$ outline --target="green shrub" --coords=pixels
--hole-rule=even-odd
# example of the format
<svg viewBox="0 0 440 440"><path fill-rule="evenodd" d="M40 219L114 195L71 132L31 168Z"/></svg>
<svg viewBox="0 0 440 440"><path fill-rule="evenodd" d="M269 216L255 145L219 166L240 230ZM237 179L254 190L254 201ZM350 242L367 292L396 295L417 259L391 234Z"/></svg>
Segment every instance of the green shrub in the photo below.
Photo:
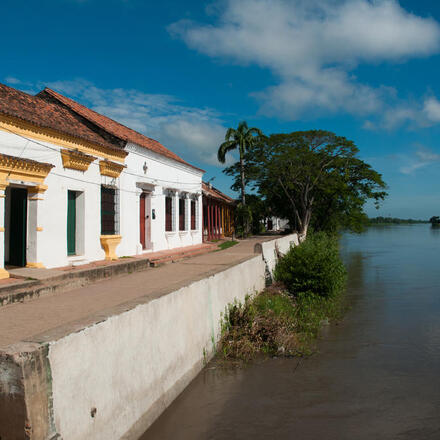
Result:
<svg viewBox="0 0 440 440"><path fill-rule="evenodd" d="M346 278L346 270L340 258L339 253L338 239L334 236L321 232L310 235L302 244L291 249L278 263L275 269L274 276L276 280L283 283L291 294L296 297L313 296L317 296L328 298L336 295L342 291L344 287Z"/></svg>

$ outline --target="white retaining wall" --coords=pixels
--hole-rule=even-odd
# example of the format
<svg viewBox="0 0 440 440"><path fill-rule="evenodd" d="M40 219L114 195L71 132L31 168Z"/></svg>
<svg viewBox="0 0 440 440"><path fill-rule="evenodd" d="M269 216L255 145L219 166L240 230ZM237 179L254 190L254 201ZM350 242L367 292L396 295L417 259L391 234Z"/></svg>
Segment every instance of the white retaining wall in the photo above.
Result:
<svg viewBox="0 0 440 440"><path fill-rule="evenodd" d="M278 257L278 255L285 255L291 247L299 245L299 239L296 233L281 237L277 239L260 243L256 246L262 247L260 249L264 259L271 276L275 268Z"/></svg>
<svg viewBox="0 0 440 440"><path fill-rule="evenodd" d="M51 343L49 347L49 359L52 375L53 413L57 431L64 440L107 440L124 438L135 439L147 428L198 373L207 359L212 355L214 346L220 335L221 318L228 304L236 300L243 301L247 294L262 290L265 285L265 263L259 255L237 265L135 308ZM270 252L273 242L264 243L265 252ZM287 241L282 237L278 245L285 249ZM91 416L94 407L96 411L95 417Z"/></svg>

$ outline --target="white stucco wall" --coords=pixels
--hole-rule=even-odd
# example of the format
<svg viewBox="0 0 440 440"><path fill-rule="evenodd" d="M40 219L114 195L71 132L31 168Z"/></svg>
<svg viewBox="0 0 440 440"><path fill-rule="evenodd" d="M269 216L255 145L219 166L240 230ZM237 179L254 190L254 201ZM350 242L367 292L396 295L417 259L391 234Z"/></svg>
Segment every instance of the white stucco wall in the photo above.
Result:
<svg viewBox="0 0 440 440"><path fill-rule="evenodd" d="M106 440L119 439L127 433L132 432L125 438L137 438L171 402L203 367L204 358L212 353L214 343L219 339L221 317L227 305L236 299L243 301L246 294L263 289L265 268L263 258L259 255L242 263L113 317L50 344L49 357L52 375L53 409L57 431L64 440ZM91 408L96 408L96 416L91 418Z"/></svg>
<svg viewBox="0 0 440 440"><path fill-rule="evenodd" d="M125 161L127 166L120 178L121 186L125 188L133 188L133 193L125 194L121 206L121 233L123 237L122 241L118 248L118 255L131 255L143 252L140 247L139 238L139 215L126 215L128 211L139 213L139 195L144 190L149 192L150 204L150 212L146 213L151 217L152 210L155 210L156 218L151 220L151 236L150 251L155 251L197 244L202 242L201 226L202 218L202 209L196 209L196 230L192 231L188 226L186 231L179 231L165 232L165 200L166 192L171 190L179 197L184 194L201 204L201 186L203 172L159 155L151 151L133 144L128 144L126 149L129 153ZM175 219L174 224L178 226L178 211L175 209ZM190 213L187 209L187 221ZM147 167L145 172L143 166Z"/></svg>
<svg viewBox="0 0 440 440"><path fill-rule="evenodd" d="M177 194L184 192L195 199L201 192L202 172L134 145L128 145L129 154L125 160L127 166L118 179L101 176L99 169L99 156L85 172L63 168L60 150L63 148L49 142L29 140L9 132L0 131L0 152L9 155L49 163L55 166L44 181L48 188L42 196L44 200L39 202L38 225L42 230L38 234L37 262L48 268L65 266L77 261L84 263L103 259L105 255L100 242L101 229L100 198L101 184L112 184L119 188L120 212L120 233L123 239L117 249L117 256L133 255L143 252L140 243L139 208L139 197L144 183L151 192L151 208L156 210L156 219L151 221L151 251L202 243L202 236L200 230L201 212L199 208L198 230L179 233L165 234L165 211L164 190L170 188L176 190ZM77 241L81 241L77 247L78 256L67 257L67 190L82 192L80 209L77 208L77 216L82 216L81 226L77 231ZM144 162L148 165L147 173L143 171ZM28 237L28 247L35 245ZM23 184L23 182L10 182L14 184Z"/></svg>

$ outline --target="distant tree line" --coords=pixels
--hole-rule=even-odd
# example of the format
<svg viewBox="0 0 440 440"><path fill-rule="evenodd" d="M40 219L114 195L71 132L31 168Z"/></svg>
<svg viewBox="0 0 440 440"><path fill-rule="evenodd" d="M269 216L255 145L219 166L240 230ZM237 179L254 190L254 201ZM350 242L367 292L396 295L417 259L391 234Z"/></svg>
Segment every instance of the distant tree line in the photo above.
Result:
<svg viewBox="0 0 440 440"><path fill-rule="evenodd" d="M379 216L378 217L370 218L368 220L369 224L373 225L378 224L410 224L429 223L429 221L427 220L411 219L403 219L391 217L387 217Z"/></svg>

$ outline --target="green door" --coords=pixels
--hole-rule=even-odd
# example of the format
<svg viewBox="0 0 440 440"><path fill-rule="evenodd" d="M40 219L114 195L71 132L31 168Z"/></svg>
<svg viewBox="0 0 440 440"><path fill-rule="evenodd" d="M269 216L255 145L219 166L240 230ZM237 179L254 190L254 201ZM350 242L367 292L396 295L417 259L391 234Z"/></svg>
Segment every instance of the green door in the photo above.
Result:
<svg viewBox="0 0 440 440"><path fill-rule="evenodd" d="M27 190L20 188L10 188L10 195L11 199L10 208L10 224L9 247L9 260L8 262L10 265L24 267L26 264L26 247L27 225Z"/></svg>
<svg viewBox="0 0 440 440"><path fill-rule="evenodd" d="M67 221L67 251L68 255L75 255L76 253L76 191L68 191Z"/></svg>

